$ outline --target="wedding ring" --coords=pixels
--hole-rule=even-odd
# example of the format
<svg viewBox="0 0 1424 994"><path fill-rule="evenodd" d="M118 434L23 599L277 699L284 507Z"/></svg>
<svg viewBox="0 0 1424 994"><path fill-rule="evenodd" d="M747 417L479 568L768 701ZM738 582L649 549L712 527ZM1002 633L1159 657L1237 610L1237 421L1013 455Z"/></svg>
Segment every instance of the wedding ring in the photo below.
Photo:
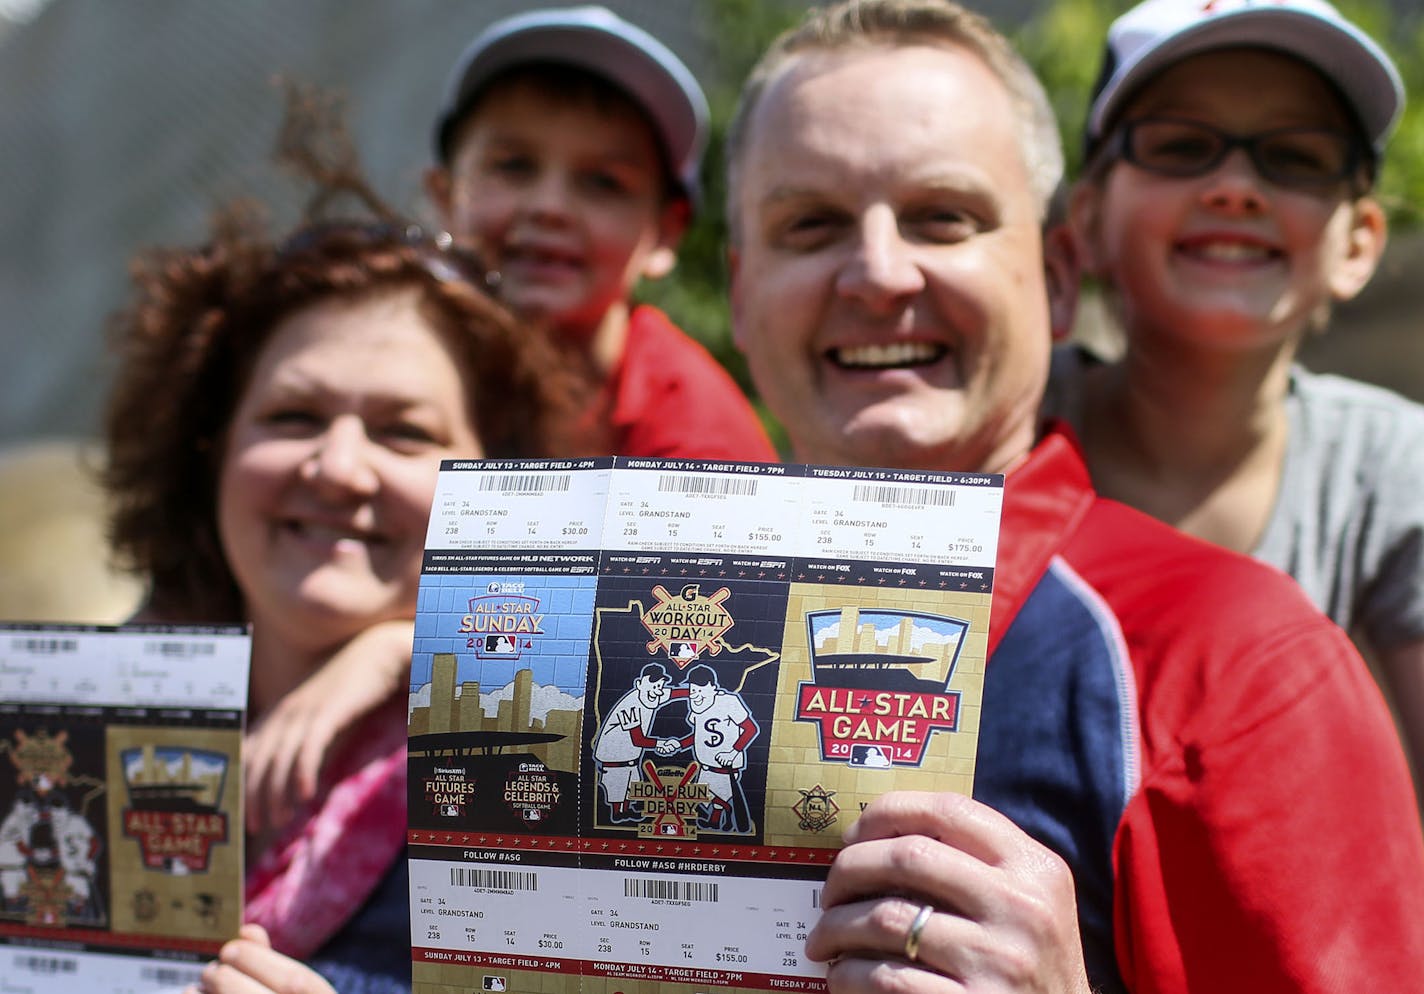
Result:
<svg viewBox="0 0 1424 994"><path fill-rule="evenodd" d="M911 962L917 962L923 930L934 912L934 906L927 904L920 909L910 925L904 944L904 954L906 959Z"/></svg>

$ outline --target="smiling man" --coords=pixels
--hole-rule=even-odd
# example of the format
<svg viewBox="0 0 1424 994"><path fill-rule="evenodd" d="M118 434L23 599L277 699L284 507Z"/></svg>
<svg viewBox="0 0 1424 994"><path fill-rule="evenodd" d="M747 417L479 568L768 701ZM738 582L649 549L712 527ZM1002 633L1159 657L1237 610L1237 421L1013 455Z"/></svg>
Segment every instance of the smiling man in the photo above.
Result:
<svg viewBox="0 0 1424 994"><path fill-rule="evenodd" d="M1424 845L1401 752L1381 700L1348 640L1273 570L1195 541L1093 493L1072 437L1037 423L1053 325L1066 326L1072 307L1072 261L1045 250L1040 231L1063 166L1051 111L1038 83L1001 36L977 16L938 0L868 0L814 10L764 56L745 87L728 148L733 330L761 392L803 461L1008 473L973 801L953 795L890 794L864 811L832 869L807 952L829 963L832 990L916 990L1309 992L1424 989Z"/></svg>
<svg viewBox="0 0 1424 994"><path fill-rule="evenodd" d="M1014 98L982 58L967 48L918 45L806 52L755 83L736 139L740 146L732 159L734 331L768 404L784 416L799 456L816 461L939 467L951 464L1002 471L1032 445L1037 407L1047 372L1048 310L1040 232L1041 213L1063 164L1051 115L1027 122L1032 140L1015 128ZM1043 147L1027 162L1023 149Z"/></svg>

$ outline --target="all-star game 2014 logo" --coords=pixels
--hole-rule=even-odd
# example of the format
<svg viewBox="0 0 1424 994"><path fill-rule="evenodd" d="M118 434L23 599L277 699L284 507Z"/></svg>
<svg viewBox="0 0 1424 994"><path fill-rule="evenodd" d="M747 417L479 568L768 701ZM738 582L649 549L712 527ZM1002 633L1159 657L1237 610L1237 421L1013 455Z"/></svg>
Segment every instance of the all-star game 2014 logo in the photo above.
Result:
<svg viewBox="0 0 1424 994"><path fill-rule="evenodd" d="M850 605L839 610L812 612L806 615L813 680L799 683L796 719L817 725L822 759L868 768L921 765L930 736L937 731L953 732L958 729L960 692L947 689L969 624L963 620L921 613L879 609L863 611Z"/></svg>
<svg viewBox="0 0 1424 994"><path fill-rule="evenodd" d="M120 752L129 803L122 811L123 834L138 841L144 867L175 874L207 871L212 846L229 840L228 814L219 809L230 759L222 753L171 746L148 745Z"/></svg>
<svg viewBox="0 0 1424 994"><path fill-rule="evenodd" d="M699 584L686 584L675 597L659 584L651 589L657 602L641 616L642 623L652 637L646 648L651 655L662 651L680 669L684 669L700 658L704 652L714 656L723 649L722 636L734 625L734 619L722 605L731 594L725 586L709 596L702 596Z"/></svg>
<svg viewBox="0 0 1424 994"><path fill-rule="evenodd" d="M544 634L539 598L524 594L524 583L516 581L490 582L485 595L468 599L468 612L462 618L458 632L472 637L467 642L478 658L517 659L524 650L534 648L534 638Z"/></svg>

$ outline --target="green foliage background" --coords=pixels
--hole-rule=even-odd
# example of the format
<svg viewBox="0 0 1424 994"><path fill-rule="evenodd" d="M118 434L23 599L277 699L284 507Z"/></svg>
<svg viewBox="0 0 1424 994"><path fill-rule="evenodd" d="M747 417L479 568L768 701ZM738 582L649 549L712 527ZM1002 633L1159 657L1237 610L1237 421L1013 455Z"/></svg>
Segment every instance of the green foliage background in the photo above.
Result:
<svg viewBox="0 0 1424 994"><path fill-rule="evenodd" d="M755 396L742 358L731 343L726 291L723 141L741 82L775 34L799 20L800 4L768 0L707 0L704 24L712 40L716 74L707 87L714 125L703 172L705 200L680 249L678 266L672 276L640 288L640 298L665 309L679 325L709 348L751 396ZM1124 0L1053 0L1017 30L1003 25L1044 83L1057 111L1071 176L1075 175L1082 152L1079 139L1108 24L1133 4ZM1401 21L1384 0L1335 0L1340 11L1382 43L1396 61L1410 98L1386 156L1378 191L1396 233L1418 228L1424 219L1424 20ZM778 426L767 421L776 441L785 448Z"/></svg>

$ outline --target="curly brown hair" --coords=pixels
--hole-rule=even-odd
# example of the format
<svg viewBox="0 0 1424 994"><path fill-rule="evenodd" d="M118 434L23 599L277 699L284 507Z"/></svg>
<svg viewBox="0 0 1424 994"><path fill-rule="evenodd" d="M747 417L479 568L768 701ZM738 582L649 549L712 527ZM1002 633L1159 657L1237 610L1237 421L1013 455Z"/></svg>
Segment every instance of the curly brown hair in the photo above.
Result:
<svg viewBox="0 0 1424 994"><path fill-rule="evenodd" d="M279 246L268 240L252 210L230 209L219 215L210 243L196 250L158 250L139 255L132 268L136 299L115 317L113 328L119 364L105 419L107 462L101 475L110 497L110 541L120 565L146 576L152 586L145 614L163 621L241 621L244 601L229 568L217 527L217 484L228 426L258 357L275 327L291 313L329 297L356 299L417 287L422 313L449 343L464 372L477 432L489 458L570 455L587 449L573 438L584 393L580 376L542 337L526 331L484 291L485 272L471 253L401 223L327 222L307 225Z"/></svg>

